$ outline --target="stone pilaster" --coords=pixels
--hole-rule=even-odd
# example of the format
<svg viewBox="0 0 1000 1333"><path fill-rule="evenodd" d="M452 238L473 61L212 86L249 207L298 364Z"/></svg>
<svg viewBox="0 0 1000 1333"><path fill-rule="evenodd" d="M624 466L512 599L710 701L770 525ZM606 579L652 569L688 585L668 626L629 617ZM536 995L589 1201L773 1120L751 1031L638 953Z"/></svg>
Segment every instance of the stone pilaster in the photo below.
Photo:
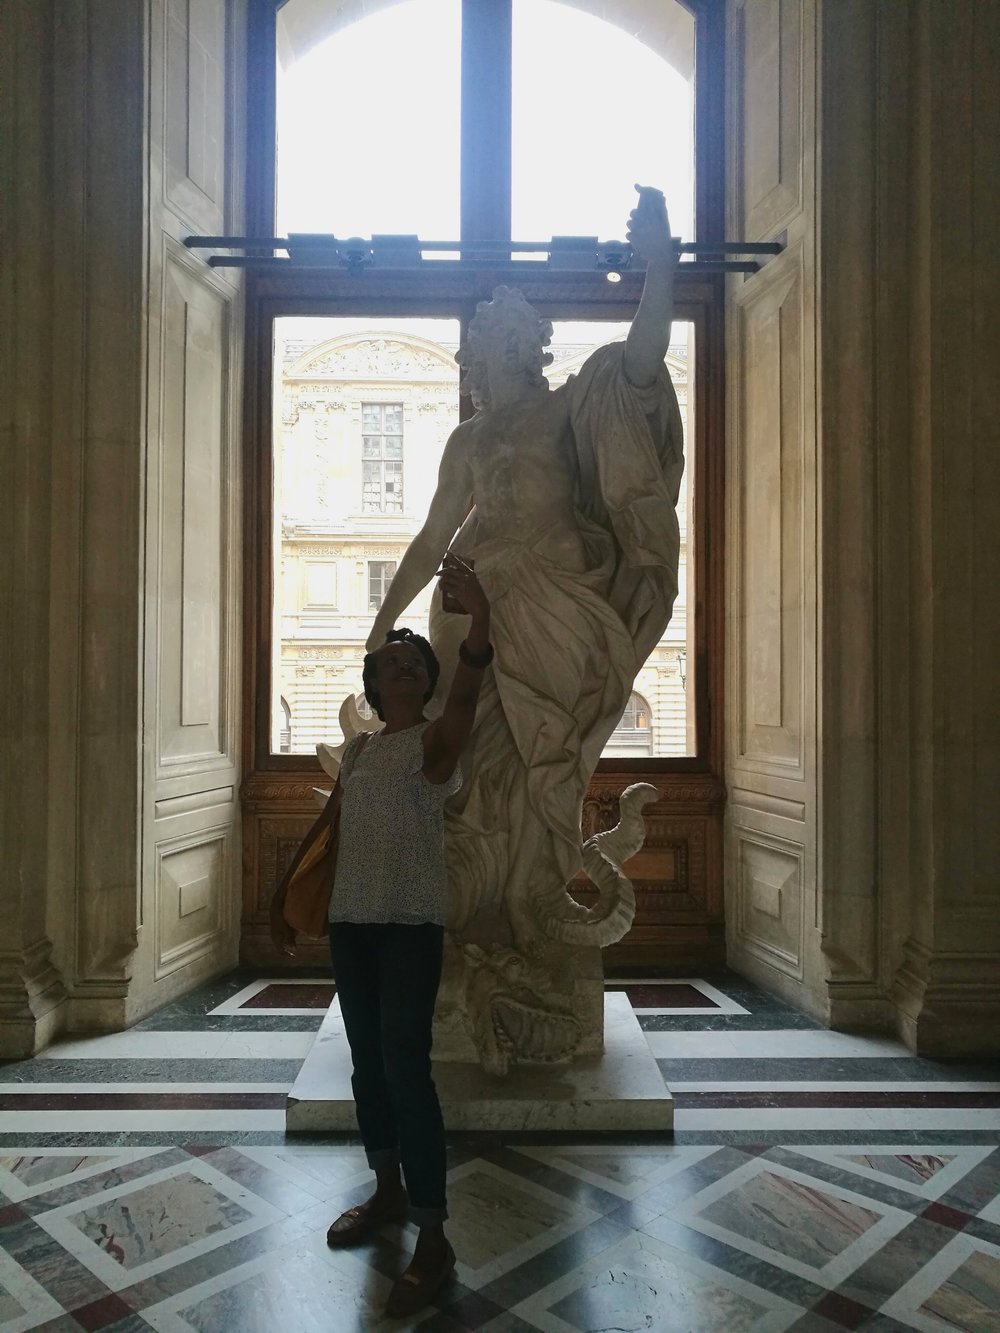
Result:
<svg viewBox="0 0 1000 1333"><path fill-rule="evenodd" d="M888 1024L888 1010L880 983L877 786L878 764L877 707L877 461L879 346L874 315L880 250L879 157L882 147L878 110L879 53L876 6L866 3L835 3L822 5L820 151L820 446L820 501L819 612L821 639L818 668L820 727L818 919L824 962L824 1012L833 1026L869 1027Z"/></svg>
<svg viewBox="0 0 1000 1333"><path fill-rule="evenodd" d="M47 930L48 853L46 819L49 790L48 740L50 723L48 611L51 466L51 137L52 16L48 7L15 0L0 11L0 83L5 90L0 128L0 178L16 187L0 191L0 222L4 259L0 272L0 567L0 645L4 667L0 692L0 908L4 917L0 954L0 1056L29 1055L52 1034L66 995L52 960Z"/></svg>
<svg viewBox="0 0 1000 1333"><path fill-rule="evenodd" d="M892 797L894 810L906 806L908 840L892 850L905 863L911 888L893 994L903 1035L920 1052L944 1055L1000 1051L1000 747L1000 619L996 612L1000 570L1000 394L996 371L1000 353L1000 267L1000 216L995 205L1000 187L1000 110L995 91L996 62L1000 57L1000 12L985 0L948 7L925 0L911 6L911 255L909 361L912 403L908 473L895 479L908 507L910 538L908 567L909 633L905 641L884 643L884 667L889 677L905 670L908 683L908 787Z"/></svg>

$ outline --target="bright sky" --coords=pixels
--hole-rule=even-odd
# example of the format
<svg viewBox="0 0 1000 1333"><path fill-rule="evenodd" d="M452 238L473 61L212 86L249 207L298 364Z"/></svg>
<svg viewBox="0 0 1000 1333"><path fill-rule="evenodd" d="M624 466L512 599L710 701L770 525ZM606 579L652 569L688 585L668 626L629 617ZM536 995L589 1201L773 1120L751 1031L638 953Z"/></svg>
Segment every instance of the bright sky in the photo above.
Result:
<svg viewBox="0 0 1000 1333"><path fill-rule="evenodd" d="M341 236L415 232L424 240L458 239L460 0L407 0L355 23L318 46L278 78L278 231L329 231ZM552 0L514 0L513 225L515 239L544 240L559 234L597 235L602 240L623 238L635 181L665 190L673 233L690 240L692 204L691 87L662 58L617 27Z"/></svg>

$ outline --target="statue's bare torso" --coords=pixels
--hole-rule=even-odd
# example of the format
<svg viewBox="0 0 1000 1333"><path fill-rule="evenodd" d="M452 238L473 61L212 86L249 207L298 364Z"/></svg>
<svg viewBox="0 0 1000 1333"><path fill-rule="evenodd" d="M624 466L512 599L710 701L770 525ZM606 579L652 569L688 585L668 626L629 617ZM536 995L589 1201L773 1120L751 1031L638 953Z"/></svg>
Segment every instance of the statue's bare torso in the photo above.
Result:
<svg viewBox="0 0 1000 1333"><path fill-rule="evenodd" d="M449 446L463 457L476 503L477 543L498 538L533 546L539 553L570 571L579 572L585 567L577 510L578 470L573 438L570 431L567 394L562 390L542 389L508 406L482 411L457 429Z"/></svg>

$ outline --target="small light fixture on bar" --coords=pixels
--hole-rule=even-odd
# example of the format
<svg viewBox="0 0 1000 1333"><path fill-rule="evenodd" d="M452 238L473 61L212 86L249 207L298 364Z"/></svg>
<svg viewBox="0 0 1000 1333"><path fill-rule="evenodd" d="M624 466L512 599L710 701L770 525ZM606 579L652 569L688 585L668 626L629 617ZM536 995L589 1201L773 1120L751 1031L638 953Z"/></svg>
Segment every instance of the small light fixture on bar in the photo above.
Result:
<svg viewBox="0 0 1000 1333"><path fill-rule="evenodd" d="M626 242L618 241L607 241L599 244L594 261L594 267L605 272L606 279L612 282L619 282L623 273L631 264L634 253L631 246Z"/></svg>

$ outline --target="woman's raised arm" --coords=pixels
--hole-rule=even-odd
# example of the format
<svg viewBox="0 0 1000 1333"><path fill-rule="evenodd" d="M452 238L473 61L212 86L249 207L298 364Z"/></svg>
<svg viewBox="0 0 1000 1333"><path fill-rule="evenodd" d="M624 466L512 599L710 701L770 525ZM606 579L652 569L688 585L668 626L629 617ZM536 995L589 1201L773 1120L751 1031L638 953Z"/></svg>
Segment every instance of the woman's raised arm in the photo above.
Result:
<svg viewBox="0 0 1000 1333"><path fill-rule="evenodd" d="M422 771L431 783L444 783L452 776L471 733L484 671L492 659L493 651L490 641L490 608L488 600L473 570L457 557L449 557L439 572L440 584L443 594L453 597L471 618L471 624L459 653L459 660L442 714L424 732L425 760Z"/></svg>

